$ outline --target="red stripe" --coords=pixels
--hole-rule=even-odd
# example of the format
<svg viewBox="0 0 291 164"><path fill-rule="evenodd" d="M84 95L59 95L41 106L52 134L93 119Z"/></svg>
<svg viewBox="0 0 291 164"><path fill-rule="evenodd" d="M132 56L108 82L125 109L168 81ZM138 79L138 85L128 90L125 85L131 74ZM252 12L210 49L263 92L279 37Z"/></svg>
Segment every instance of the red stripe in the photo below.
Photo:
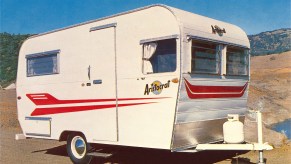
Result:
<svg viewBox="0 0 291 164"><path fill-rule="evenodd" d="M243 86L209 86L193 85L190 83L185 79L185 85L187 94L190 99L207 98L232 98L244 96L243 95L247 87L248 83L247 83Z"/></svg>
<svg viewBox="0 0 291 164"><path fill-rule="evenodd" d="M101 105L83 106L76 106L62 107L44 108L36 108L31 114L31 116L37 116L41 115L56 114L63 113L74 112L85 111L92 110L96 110L110 108L116 107L116 104L110 104L106 105ZM151 102L147 103L141 103L123 104L118 104L118 107L131 106L137 105L148 104L154 103L155 102Z"/></svg>
<svg viewBox="0 0 291 164"><path fill-rule="evenodd" d="M47 93L38 93L36 94L26 94L27 97L36 105L46 105L63 104L80 103L98 102L103 102L114 101L119 100L117 101L135 100L145 100L158 99L169 98L167 97L149 98L129 98L111 99L91 99L73 100L59 100L51 95Z"/></svg>
<svg viewBox="0 0 291 164"><path fill-rule="evenodd" d="M243 86L205 86L197 85L193 85L190 83L185 79L185 82L188 86L191 91L197 93L209 93L226 92L240 92L244 89L247 84L247 83Z"/></svg>

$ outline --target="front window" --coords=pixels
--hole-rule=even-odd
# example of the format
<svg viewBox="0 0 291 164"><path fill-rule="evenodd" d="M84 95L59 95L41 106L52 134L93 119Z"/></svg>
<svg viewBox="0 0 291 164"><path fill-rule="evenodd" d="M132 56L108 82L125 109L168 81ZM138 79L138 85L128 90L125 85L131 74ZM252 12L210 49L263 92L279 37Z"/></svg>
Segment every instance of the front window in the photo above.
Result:
<svg viewBox="0 0 291 164"><path fill-rule="evenodd" d="M248 68L249 64L248 51L244 49L240 48L232 47L227 47L226 60L227 58L226 65L226 75L248 75Z"/></svg>
<svg viewBox="0 0 291 164"><path fill-rule="evenodd" d="M146 43L143 46L143 52L144 50L143 59L143 72L146 74L154 73L173 72L176 70L176 55L176 39L168 39L166 40L162 40L154 42Z"/></svg>
<svg viewBox="0 0 291 164"><path fill-rule="evenodd" d="M194 41L193 39L192 44L192 59L191 66L192 64L191 73L198 73L215 74L219 74L220 60L220 51L218 50L219 46L219 45L209 42Z"/></svg>

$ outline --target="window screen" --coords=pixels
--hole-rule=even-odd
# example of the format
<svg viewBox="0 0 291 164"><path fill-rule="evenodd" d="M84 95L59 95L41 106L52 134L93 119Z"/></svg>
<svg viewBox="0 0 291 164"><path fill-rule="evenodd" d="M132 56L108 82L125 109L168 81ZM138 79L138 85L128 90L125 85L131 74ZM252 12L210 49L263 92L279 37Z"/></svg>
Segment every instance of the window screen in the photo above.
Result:
<svg viewBox="0 0 291 164"><path fill-rule="evenodd" d="M218 50L218 45L214 44L215 43L206 42L192 41L192 57L191 66L192 64L191 72L194 73L202 73L213 74L217 74L219 73L220 61L220 55Z"/></svg>
<svg viewBox="0 0 291 164"><path fill-rule="evenodd" d="M229 75L248 75L248 66L249 64L248 51L244 49L232 47L227 47L227 51L226 74Z"/></svg>
<svg viewBox="0 0 291 164"><path fill-rule="evenodd" d="M59 51L52 51L48 52L34 54L31 54L26 56L27 60L27 76L35 76L44 75L55 74L59 73L58 64L58 55Z"/></svg>

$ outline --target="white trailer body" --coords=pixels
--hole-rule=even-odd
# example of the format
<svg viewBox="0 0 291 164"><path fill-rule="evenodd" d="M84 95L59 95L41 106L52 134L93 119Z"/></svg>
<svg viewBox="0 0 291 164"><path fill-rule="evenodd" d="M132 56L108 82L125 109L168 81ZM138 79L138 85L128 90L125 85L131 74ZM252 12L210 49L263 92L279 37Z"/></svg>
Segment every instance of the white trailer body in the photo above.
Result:
<svg viewBox="0 0 291 164"><path fill-rule="evenodd" d="M79 132L84 135L88 143L95 143L165 149L174 151L195 146L200 143L210 143L223 140L222 131L222 124L226 121L227 114L239 114L243 120L247 107L248 84L249 78L249 42L246 33L238 27L231 24L219 21L163 5L154 5L146 7L69 27L33 36L24 42L20 50L17 76L18 118L25 137L61 140L65 139L70 132Z"/></svg>

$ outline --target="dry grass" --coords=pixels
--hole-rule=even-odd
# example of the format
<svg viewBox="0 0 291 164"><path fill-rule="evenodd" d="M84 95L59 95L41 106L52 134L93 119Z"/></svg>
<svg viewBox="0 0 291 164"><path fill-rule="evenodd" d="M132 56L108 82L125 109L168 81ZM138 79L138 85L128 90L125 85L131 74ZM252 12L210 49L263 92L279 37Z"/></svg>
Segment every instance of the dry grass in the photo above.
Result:
<svg viewBox="0 0 291 164"><path fill-rule="evenodd" d="M19 124L17 120L16 99L16 93L15 89L10 89L12 90L0 90L0 127L3 128L14 128L18 129L20 128Z"/></svg>

